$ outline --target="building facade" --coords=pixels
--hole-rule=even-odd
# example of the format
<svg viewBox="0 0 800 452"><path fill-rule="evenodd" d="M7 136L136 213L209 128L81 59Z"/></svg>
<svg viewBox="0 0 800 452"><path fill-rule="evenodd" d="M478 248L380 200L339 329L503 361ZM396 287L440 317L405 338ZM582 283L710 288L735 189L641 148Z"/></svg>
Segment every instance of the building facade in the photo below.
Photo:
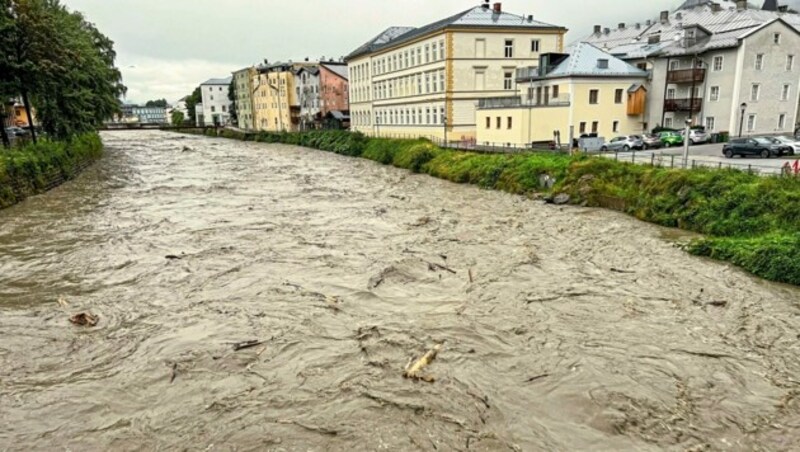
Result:
<svg viewBox="0 0 800 452"><path fill-rule="evenodd" d="M299 68L295 75L295 90L300 109L300 130L309 130L318 128L320 123L320 70L318 66L308 66Z"/></svg>
<svg viewBox="0 0 800 452"><path fill-rule="evenodd" d="M341 112L344 116L349 116L349 78L347 64L329 63L320 64L320 113L323 118L330 113L336 111Z"/></svg>
<svg viewBox="0 0 800 452"><path fill-rule="evenodd" d="M256 130L275 131L299 131L301 122L299 97L296 87L296 73L305 65L290 63L279 63L257 67L257 76L254 80L254 112L255 126Z"/></svg>
<svg viewBox="0 0 800 452"><path fill-rule="evenodd" d="M131 115L137 119L139 123L152 124L165 124L169 122L167 115L167 109L163 107L151 107L133 106L131 109Z"/></svg>
<svg viewBox="0 0 800 452"><path fill-rule="evenodd" d="M233 73L233 79L235 91L237 127L248 130L254 130L255 128L253 105L253 81L257 74L255 67L248 67Z"/></svg>
<svg viewBox="0 0 800 452"><path fill-rule="evenodd" d="M589 44L581 43L571 49L571 54L547 54L542 56L537 67L517 70L517 83L525 88L522 95L481 99L476 114L478 126L476 140L478 145L527 146L539 142L554 142L566 145L579 136L593 134L610 139L616 136L642 133L641 119L645 109L643 94L648 73L612 56Z"/></svg>
<svg viewBox="0 0 800 452"><path fill-rule="evenodd" d="M648 108L642 124L647 128L657 127L682 128L687 120L712 132L726 131L733 135L792 133L798 120L798 108L800 104L800 69L796 60L800 57L800 16L783 9L755 9L745 1L731 1L689 0L675 12L662 11L658 19L632 25L621 23L613 29L598 27L584 40L652 73L648 88Z"/></svg>
<svg viewBox="0 0 800 452"><path fill-rule="evenodd" d="M503 11L501 2L490 5L486 3L430 25L418 28L392 27L350 54L347 58L350 81L350 106L352 129L368 134L416 137L422 136L437 139L475 140L475 105L481 99L516 92L515 69L535 63L542 53L562 51L566 29L534 20L532 16L519 16Z"/></svg>
<svg viewBox="0 0 800 452"><path fill-rule="evenodd" d="M221 79L210 79L200 85L202 102L196 106L196 118L198 126L227 125L230 119L230 114L231 102L228 95L232 77L228 77Z"/></svg>

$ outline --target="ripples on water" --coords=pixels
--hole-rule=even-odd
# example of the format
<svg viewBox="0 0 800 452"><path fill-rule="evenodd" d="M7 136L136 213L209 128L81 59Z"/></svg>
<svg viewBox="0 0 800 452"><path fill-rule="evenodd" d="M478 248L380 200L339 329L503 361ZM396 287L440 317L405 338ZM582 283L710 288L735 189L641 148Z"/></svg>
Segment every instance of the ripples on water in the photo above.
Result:
<svg viewBox="0 0 800 452"><path fill-rule="evenodd" d="M800 440L800 364L798 290L759 281L725 265L690 257L664 240L659 229L607 211L546 206L515 196L458 185L361 160L288 146L247 143L152 132L106 133L107 157L75 181L0 213L0 450L60 449L319 450L637 450L676 449L792 450ZM445 347L426 372L437 379L433 384L402 379L404 365L440 341ZM83 330L68 323L69 314L87 310L101 316L99 327ZM264 340L264 345L234 352L231 343L254 339ZM59 296L71 305L59 307Z"/></svg>

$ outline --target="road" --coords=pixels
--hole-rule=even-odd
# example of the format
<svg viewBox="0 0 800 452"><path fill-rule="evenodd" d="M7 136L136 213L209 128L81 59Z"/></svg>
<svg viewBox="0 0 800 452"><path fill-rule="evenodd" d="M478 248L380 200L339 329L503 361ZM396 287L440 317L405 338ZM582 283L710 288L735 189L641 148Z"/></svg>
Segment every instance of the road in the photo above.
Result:
<svg viewBox="0 0 800 452"><path fill-rule="evenodd" d="M753 171L765 174L779 174L786 163L794 164L799 156L763 159L759 157L735 157L731 159L725 158L722 153L723 143L690 146L688 166L692 167L699 166L726 168L730 167ZM672 147L653 150L608 154L620 160L634 161L638 163L653 163L667 166L682 167L683 147Z"/></svg>

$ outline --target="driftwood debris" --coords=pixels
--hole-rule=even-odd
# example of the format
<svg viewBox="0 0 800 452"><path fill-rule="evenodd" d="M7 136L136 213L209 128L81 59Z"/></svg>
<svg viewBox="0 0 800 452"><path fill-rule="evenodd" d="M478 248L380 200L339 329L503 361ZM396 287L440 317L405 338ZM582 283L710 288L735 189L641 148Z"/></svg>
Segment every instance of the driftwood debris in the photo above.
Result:
<svg viewBox="0 0 800 452"><path fill-rule="evenodd" d="M325 296L325 300L328 307L336 312L341 311L341 299L337 296Z"/></svg>
<svg viewBox="0 0 800 452"><path fill-rule="evenodd" d="M165 259L170 260L180 260L184 257L176 255L167 255L166 254Z"/></svg>
<svg viewBox="0 0 800 452"><path fill-rule="evenodd" d="M233 349L234 351L238 351L255 347L263 344L264 342L265 341L257 340L249 340L251 341L246 341L233 344Z"/></svg>
<svg viewBox="0 0 800 452"><path fill-rule="evenodd" d="M61 297L59 297L57 301L60 306L65 309L69 307L69 304L63 296Z"/></svg>
<svg viewBox="0 0 800 452"><path fill-rule="evenodd" d="M79 313L70 317L70 322L78 326L93 327L97 325L99 321L99 317L90 313Z"/></svg>
<svg viewBox="0 0 800 452"><path fill-rule="evenodd" d="M421 372L435 359L443 344L436 344L436 345L415 362L409 364L406 368L403 374L404 377L409 379L425 381L432 384L435 380L434 377L422 375Z"/></svg>
<svg viewBox="0 0 800 452"><path fill-rule="evenodd" d="M471 268L468 271L469 281L471 284L475 282L474 281L473 272Z"/></svg>
<svg viewBox="0 0 800 452"><path fill-rule="evenodd" d="M171 371L170 384L172 384L175 380L177 376L177 369L178 365L177 363L173 363L171 367Z"/></svg>
<svg viewBox="0 0 800 452"><path fill-rule="evenodd" d="M458 273L454 270L448 267L435 263L429 263L428 267L430 271L437 271L439 270L446 271L452 274L456 274Z"/></svg>

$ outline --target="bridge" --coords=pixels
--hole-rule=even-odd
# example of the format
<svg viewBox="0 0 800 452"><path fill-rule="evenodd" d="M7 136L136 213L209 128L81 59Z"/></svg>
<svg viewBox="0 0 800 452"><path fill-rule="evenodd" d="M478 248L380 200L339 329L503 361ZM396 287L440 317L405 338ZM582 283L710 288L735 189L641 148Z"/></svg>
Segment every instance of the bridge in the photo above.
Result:
<svg viewBox="0 0 800 452"><path fill-rule="evenodd" d="M171 130L175 131L182 130L200 130L213 129L213 126L176 126L165 123L140 123L106 123L98 130L103 131L125 131L148 130L164 130L168 131Z"/></svg>

